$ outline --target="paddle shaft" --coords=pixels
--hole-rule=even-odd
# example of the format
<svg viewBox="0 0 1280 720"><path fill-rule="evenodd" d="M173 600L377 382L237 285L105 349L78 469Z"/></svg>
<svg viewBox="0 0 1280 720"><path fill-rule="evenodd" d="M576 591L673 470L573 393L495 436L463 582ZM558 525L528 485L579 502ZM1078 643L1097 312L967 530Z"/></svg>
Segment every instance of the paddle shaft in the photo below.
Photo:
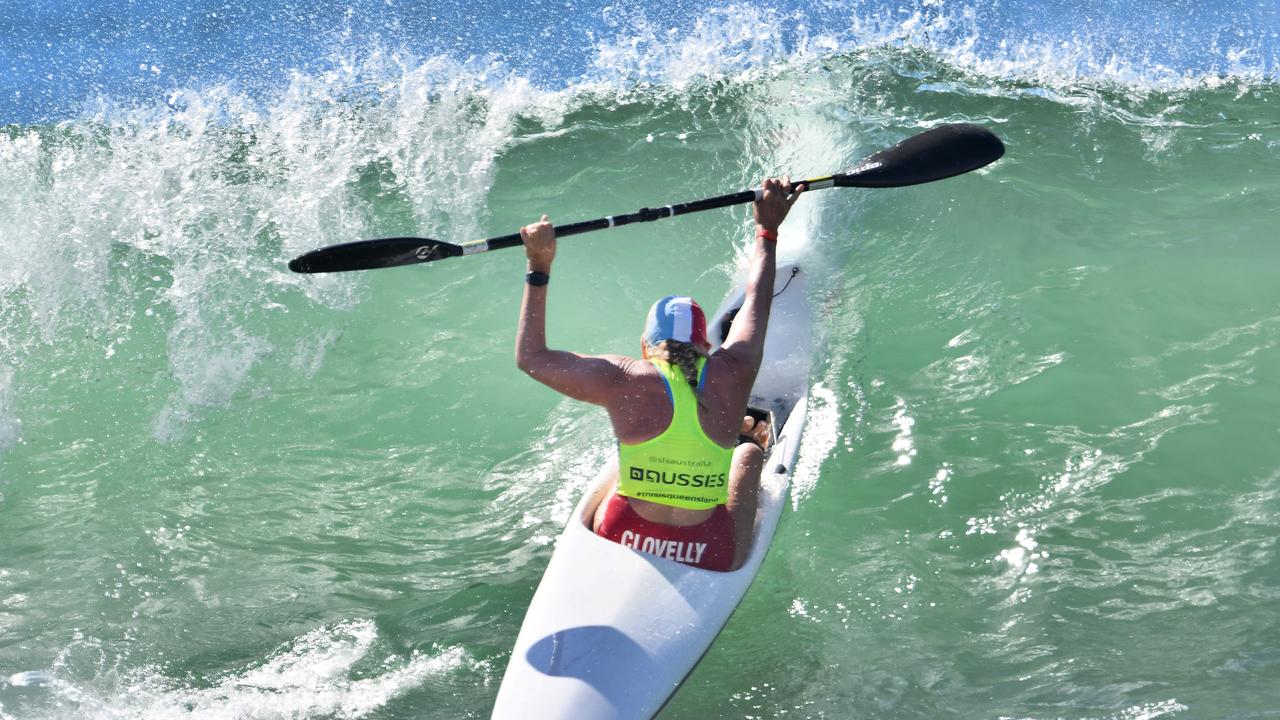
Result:
<svg viewBox="0 0 1280 720"><path fill-rule="evenodd" d="M795 182L813 190L834 187L854 187L873 188L900 187L936 181L971 171L995 161L1004 153L1004 146L994 134L976 125L951 123L928 130L868 157L856 167L842 173ZM291 271L308 273L371 269L421 263L522 245L519 232L486 239L454 244L428 238L401 237L359 241L334 245L309 252L289 262ZM654 208L647 207L633 213L609 216L555 227L556 236L562 237L756 201L763 195L763 189L757 188L699 200Z"/></svg>
<svg viewBox="0 0 1280 720"><path fill-rule="evenodd" d="M753 202L761 197L764 189L758 188L704 199L654 208L645 207L635 212L582 221L554 227L557 238L641 222L649 222L686 214ZM459 244L465 255L522 245L521 234L517 232L492 238ZM806 189L819 189L833 186L835 181L830 177L811 180L797 181L793 185L805 184Z"/></svg>

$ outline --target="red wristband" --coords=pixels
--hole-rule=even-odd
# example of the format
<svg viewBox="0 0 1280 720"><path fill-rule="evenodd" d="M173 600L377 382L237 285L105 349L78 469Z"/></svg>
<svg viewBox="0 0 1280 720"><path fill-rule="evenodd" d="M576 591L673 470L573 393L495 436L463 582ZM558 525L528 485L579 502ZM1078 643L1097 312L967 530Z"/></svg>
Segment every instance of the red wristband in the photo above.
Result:
<svg viewBox="0 0 1280 720"><path fill-rule="evenodd" d="M776 231L769 230L763 227L758 227L756 233L756 237L763 238L768 241L774 242L776 243L778 239L778 235Z"/></svg>

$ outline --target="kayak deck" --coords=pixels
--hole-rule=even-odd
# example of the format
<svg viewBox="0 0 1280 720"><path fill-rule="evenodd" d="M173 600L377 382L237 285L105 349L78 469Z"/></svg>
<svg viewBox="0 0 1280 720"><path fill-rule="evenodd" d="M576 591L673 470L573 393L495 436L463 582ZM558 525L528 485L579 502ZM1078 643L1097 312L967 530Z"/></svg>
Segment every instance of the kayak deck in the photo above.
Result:
<svg viewBox="0 0 1280 720"><path fill-rule="evenodd" d="M494 709L493 718L649 718L658 712L707 650L753 581L771 542L786 499L805 417L811 347L810 314L803 274L797 266L779 267L777 287L762 365L749 404L773 412L776 437L763 469L752 546L741 568L728 572L708 571L631 549L595 535L590 529L595 510L609 491L616 468L606 468L586 491L562 533L518 635ZM743 289L740 285L730 293L709 324L709 336L718 341L727 316L742 305Z"/></svg>

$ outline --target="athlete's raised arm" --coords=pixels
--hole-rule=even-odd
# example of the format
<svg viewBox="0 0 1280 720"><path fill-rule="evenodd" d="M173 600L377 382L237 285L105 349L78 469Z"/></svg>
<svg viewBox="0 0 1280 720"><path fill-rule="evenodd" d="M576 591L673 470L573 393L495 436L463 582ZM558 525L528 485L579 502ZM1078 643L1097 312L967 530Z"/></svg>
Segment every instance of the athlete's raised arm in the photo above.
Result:
<svg viewBox="0 0 1280 720"><path fill-rule="evenodd" d="M792 186L788 177L780 179L768 178L764 180L762 197L754 203L753 211L756 222L754 245L747 274L747 283L744 302L721 349L732 363L736 381L749 390L760 367L773 294L776 265L776 246L779 228L804 188L802 183Z"/></svg>
<svg viewBox="0 0 1280 720"><path fill-rule="evenodd" d="M521 235L527 256L527 273L515 348L515 360L519 369L552 389L579 400L600 405L607 405L617 386L624 379L620 364L626 359L612 356L585 356L577 353L548 349L546 342L546 301L551 269L556 251L555 229L544 214L540 221L521 228Z"/></svg>

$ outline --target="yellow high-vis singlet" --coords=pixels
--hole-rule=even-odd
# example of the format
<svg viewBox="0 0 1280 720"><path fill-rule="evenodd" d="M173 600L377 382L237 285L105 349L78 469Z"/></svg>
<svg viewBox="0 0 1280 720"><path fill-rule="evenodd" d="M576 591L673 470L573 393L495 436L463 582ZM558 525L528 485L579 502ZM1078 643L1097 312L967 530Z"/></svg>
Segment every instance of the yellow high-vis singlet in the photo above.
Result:
<svg viewBox="0 0 1280 720"><path fill-rule="evenodd" d="M684 509L710 509L728 502L728 478L734 450L717 445L703 431L698 416L697 397L679 367L661 360L649 359L665 380L673 405L672 423L660 434L649 440L632 445L619 442L619 477L616 492L620 495ZM697 365L700 388L705 368L706 358L700 358Z"/></svg>

